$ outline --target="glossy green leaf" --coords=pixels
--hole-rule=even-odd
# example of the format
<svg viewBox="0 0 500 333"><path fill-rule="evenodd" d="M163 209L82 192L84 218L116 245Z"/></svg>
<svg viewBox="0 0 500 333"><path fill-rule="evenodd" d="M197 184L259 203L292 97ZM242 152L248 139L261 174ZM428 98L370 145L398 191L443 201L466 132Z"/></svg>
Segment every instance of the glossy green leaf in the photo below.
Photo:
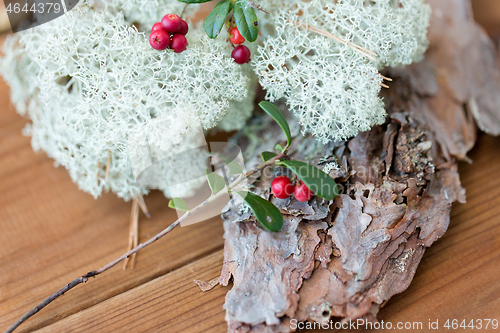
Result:
<svg viewBox="0 0 500 333"><path fill-rule="evenodd" d="M237 1L234 5L234 9L233 13L236 25L239 31L244 38L249 42L253 42L257 39L259 31L259 26L258 19L253 7L252 7L245 1Z"/></svg>
<svg viewBox="0 0 500 333"><path fill-rule="evenodd" d="M328 200L333 200L339 193L337 183L326 173L312 165L303 162L291 160L283 160L280 165L287 167L296 174L298 178L306 184L306 186L318 196Z"/></svg>
<svg viewBox="0 0 500 333"><path fill-rule="evenodd" d="M240 191L242 192L236 192L249 206L252 211L256 217L257 221L266 229L273 232L279 232L283 226L283 216L278 208L268 201L255 194L248 192Z"/></svg>
<svg viewBox="0 0 500 333"><path fill-rule="evenodd" d="M208 170L206 170L206 174L208 182L213 194L215 194L219 192L223 189L224 189L226 185L225 181L223 177L215 173Z"/></svg>
<svg viewBox="0 0 500 333"><path fill-rule="evenodd" d="M205 3L213 0L178 0L178 1L189 4L194 4Z"/></svg>
<svg viewBox="0 0 500 333"><path fill-rule="evenodd" d="M261 154L262 158L264 162L266 162L277 156L277 154L273 152L265 151L262 153Z"/></svg>
<svg viewBox="0 0 500 333"><path fill-rule="evenodd" d="M179 198L175 198L171 199L168 205L171 208L178 210L186 211L190 211L186 203L183 199Z"/></svg>
<svg viewBox="0 0 500 333"><path fill-rule="evenodd" d="M285 117L278 107L277 107L272 103L265 101L263 101L259 103L259 105L263 110L275 120L285 133L287 140L287 148L291 143L291 132L289 126Z"/></svg>
<svg viewBox="0 0 500 333"><path fill-rule="evenodd" d="M230 0L225 0L227 1L219 2L205 20L204 25L205 32L207 33L208 37L213 39L217 37L220 33L224 25L227 16L231 10L232 5Z"/></svg>

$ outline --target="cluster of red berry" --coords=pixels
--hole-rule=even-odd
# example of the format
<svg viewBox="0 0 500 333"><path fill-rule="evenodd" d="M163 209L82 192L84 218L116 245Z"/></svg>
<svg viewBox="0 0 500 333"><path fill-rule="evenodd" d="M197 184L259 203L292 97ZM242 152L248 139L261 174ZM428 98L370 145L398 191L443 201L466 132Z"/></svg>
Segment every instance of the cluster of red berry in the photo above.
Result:
<svg viewBox="0 0 500 333"><path fill-rule="evenodd" d="M244 45L240 45L245 42L245 38L242 36L237 27L232 27L229 32L229 41L234 45L238 45L232 51L231 55L235 62L239 64L244 64L250 62L251 55L251 51Z"/></svg>
<svg viewBox="0 0 500 333"><path fill-rule="evenodd" d="M189 28L187 23L175 14L166 14L160 22L154 24L149 38L150 45L157 50L164 50L168 48L172 49L176 53L180 53L184 51L188 45L187 40L185 36L188 32Z"/></svg>
<svg viewBox="0 0 500 333"><path fill-rule="evenodd" d="M275 197L280 199L284 199L288 198L293 194L296 200L303 202L310 200L314 194L302 181L298 181L294 187L291 181L288 177L283 175L275 178L272 182L271 186L271 190Z"/></svg>

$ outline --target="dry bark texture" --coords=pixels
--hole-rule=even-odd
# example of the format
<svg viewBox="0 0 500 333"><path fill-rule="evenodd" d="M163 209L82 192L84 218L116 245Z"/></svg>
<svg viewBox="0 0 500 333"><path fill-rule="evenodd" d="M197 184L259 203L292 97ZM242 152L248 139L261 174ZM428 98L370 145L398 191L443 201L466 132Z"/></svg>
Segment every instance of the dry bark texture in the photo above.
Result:
<svg viewBox="0 0 500 333"><path fill-rule="evenodd" d="M465 0L432 0L433 14L429 35L431 46L424 61L404 69L390 70L387 74L395 80L384 94L389 118L385 125L376 127L347 142L320 146L311 137L298 137L290 151L298 151L293 157L314 163L342 183L342 194L331 203L314 197L309 203L301 203L291 199L282 200L270 197L269 186L273 173L254 179L255 192L269 199L281 209L286 223L280 233L272 234L257 227L249 211L238 202L224 214L225 240L225 257L220 283L226 286L232 278L235 285L226 297L225 310L230 332L290 332L290 319L325 322L332 316L350 319L363 318L374 321L379 309L390 297L405 290L409 285L425 250L448 229L451 205L456 201L465 202L465 195L457 171L456 159L465 160L476 139L476 123L487 133L500 134L500 76L498 57L490 40L473 21L469 2ZM254 151L272 150L280 129L276 125L264 123L265 131L253 133L264 142ZM249 144L246 139L240 139L240 145Z"/></svg>

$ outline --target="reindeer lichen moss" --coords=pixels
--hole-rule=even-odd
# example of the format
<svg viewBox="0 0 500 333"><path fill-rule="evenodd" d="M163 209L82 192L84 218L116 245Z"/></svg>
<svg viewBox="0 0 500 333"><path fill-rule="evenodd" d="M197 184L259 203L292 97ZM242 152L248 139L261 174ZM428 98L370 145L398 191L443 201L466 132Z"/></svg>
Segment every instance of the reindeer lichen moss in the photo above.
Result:
<svg viewBox="0 0 500 333"><path fill-rule="evenodd" d="M199 136L191 134L199 129L219 128L227 131L241 129L252 114L258 83L264 88L270 101L284 98L302 126L303 133L312 133L322 143L349 138L384 121L385 113L379 93L382 81L379 70L385 66L405 65L420 59L428 44L426 34L430 10L423 0L308 0L261 0L256 3L269 13L258 11L260 35L256 42L248 45L252 50L252 63L243 66L236 64L230 56L232 48L224 31L217 39L208 39L201 24L192 25L188 34L189 48L181 54L156 51L149 46L148 35L150 27L167 13L182 13L185 3L169 0L82 0L72 11L44 25L10 36L4 44L0 70L11 89L12 100L20 114L27 115L31 120L25 131L32 139L33 148L45 152L68 170L73 180L83 190L97 197L105 190L111 190L126 200L148 192L151 188L160 188L168 196L172 195L164 182L192 179L206 167L206 156ZM145 137L151 153L161 160L162 153L186 152L175 156L171 167L150 168L145 182L139 184L135 181L138 165L132 161L145 150ZM178 196L187 196L194 193L203 180L194 179ZM377 55L374 61L351 46L356 45ZM186 12L188 17L196 12L198 5L190 5ZM343 43L317 32L326 32L340 38Z"/></svg>

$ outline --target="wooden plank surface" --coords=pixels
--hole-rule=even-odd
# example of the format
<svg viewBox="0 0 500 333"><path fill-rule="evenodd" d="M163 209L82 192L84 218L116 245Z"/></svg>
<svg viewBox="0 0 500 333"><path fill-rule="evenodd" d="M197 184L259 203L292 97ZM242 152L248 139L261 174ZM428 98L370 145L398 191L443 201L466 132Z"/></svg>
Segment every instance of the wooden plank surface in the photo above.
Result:
<svg viewBox="0 0 500 333"><path fill-rule="evenodd" d="M77 189L63 168L55 168L52 161L43 153L33 153L28 139L20 134L27 121L18 116L10 105L6 85L0 80L0 332L23 313L70 280L115 258L126 250L130 204L108 194L97 200ZM94 332L116 331L121 332L222 332L226 330L222 306L227 288L218 287L204 294L193 284L192 279L210 280L219 273L222 261L222 228L219 218L207 222L180 229L138 254L137 268L123 272L120 266L75 289L56 301L21 327L19 333L39 329L43 332L89 331ZM442 325L447 319L500 319L500 145L500 139L483 135L470 155L475 164L460 164L461 179L467 191L467 204L454 207L449 231L426 254L409 289L391 300L381 311L379 318L384 321L401 322L439 320ZM144 241L173 221L176 216L166 206L166 200L157 192L145 198L154 218L148 220L141 215L140 240Z"/></svg>
<svg viewBox="0 0 500 333"><path fill-rule="evenodd" d="M231 288L218 286L211 291L203 293L193 281L195 279L207 281L219 276L224 253L220 251L166 275L69 317L43 329L36 331L40 333L45 332L144 332L221 332L227 331L227 326L224 320L224 311L222 307L226 293Z"/></svg>
<svg viewBox="0 0 500 333"><path fill-rule="evenodd" d="M6 9L5 4L3 0L0 0L0 33L7 31L11 31L11 28L8 16Z"/></svg>
<svg viewBox="0 0 500 333"><path fill-rule="evenodd" d="M471 155L474 165L460 164L461 177L468 194L468 204L454 206L450 227L447 233L426 252L413 282L407 291L394 297L381 311L378 319L395 324L420 322L424 325L439 320L442 329L447 319L470 320L500 318L500 232L500 139L483 135ZM203 294L193 282L194 279L210 280L219 274L222 262L222 252L220 251L143 285L116 296L40 330L37 332L121 332L125 331L142 332L222 332L226 330L223 308L224 297L229 288L217 286L211 291Z"/></svg>
<svg viewBox="0 0 500 333"><path fill-rule="evenodd" d="M126 203L109 193L98 200L78 190L63 167L55 168L51 159L41 152L35 154L30 145L30 139L22 136L21 131L27 121L16 114L8 99L8 90L4 82L0 82L0 331L4 330L21 315L49 295L73 279L114 259L126 251L131 203ZM210 221L175 230L166 241L161 241L138 254L138 262L135 269L124 271L118 266L102 276L62 297L21 327L20 332L33 330L51 323L153 279L197 259L221 249L223 245L221 218L215 218ZM167 207L168 201L158 191L145 199L153 216L149 221L141 213L140 226L140 241L145 241L163 229L176 219L175 212Z"/></svg>

